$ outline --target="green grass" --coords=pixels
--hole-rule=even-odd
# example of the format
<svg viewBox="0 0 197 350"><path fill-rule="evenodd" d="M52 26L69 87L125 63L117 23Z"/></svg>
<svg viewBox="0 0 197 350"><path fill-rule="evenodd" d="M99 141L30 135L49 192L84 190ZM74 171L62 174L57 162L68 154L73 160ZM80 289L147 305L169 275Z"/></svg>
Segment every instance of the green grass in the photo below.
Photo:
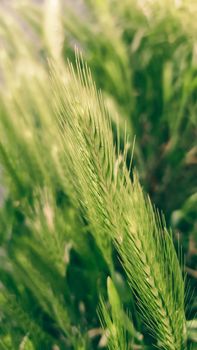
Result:
<svg viewBox="0 0 197 350"><path fill-rule="evenodd" d="M197 168L196 153L197 120L196 87L197 59L196 46L197 28L194 13L197 8L194 0L182 1L179 5L173 1L147 1L143 7L142 2L133 0L115 1L86 0L82 4L47 1L42 5L29 1L0 4L0 153L2 197L0 211L0 349L18 350L90 350L105 348L110 350L151 349L156 346L160 349L173 350L196 349L196 264L196 215L197 193L196 173Z"/></svg>

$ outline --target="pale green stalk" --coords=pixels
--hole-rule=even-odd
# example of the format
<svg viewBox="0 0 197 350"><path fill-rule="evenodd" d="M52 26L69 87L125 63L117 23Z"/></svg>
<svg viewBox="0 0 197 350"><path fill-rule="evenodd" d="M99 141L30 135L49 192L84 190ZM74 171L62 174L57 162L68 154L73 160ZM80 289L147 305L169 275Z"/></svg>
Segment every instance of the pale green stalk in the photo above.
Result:
<svg viewBox="0 0 197 350"><path fill-rule="evenodd" d="M158 346L164 349L174 350L183 349L185 338L184 287L180 268L173 244L171 235L167 230L159 215L153 208L148 197L143 192L135 172L132 182L126 164L126 152L122 155L119 151L119 144L117 139L118 159L116 155L109 114L104 105L101 94L97 92L89 70L79 57L77 60L77 73L75 73L72 65L68 64L68 73L69 79L64 83L59 73L52 68L53 83L60 129L65 148L65 160L68 167L74 194L78 199L91 226L95 238L107 261L111 267L111 240L113 241L120 255L123 266L127 274L128 281L138 299L144 320L150 330L158 340Z"/></svg>

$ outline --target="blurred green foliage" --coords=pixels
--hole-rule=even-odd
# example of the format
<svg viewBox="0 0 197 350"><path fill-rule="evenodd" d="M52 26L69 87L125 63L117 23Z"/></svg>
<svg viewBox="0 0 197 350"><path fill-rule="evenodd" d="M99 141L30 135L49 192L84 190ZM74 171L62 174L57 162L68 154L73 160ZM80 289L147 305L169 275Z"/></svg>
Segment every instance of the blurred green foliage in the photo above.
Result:
<svg viewBox="0 0 197 350"><path fill-rule="evenodd" d="M0 7L0 147L1 179L3 195L0 211L0 305L0 349L41 350L74 349L78 350L106 348L107 336L101 329L98 312L100 296L109 301L107 307L102 300L102 310L107 312L111 304L111 316L106 326L113 331L114 324L119 326L120 338L125 336L121 329L123 322L126 326L131 349L151 349L156 340L147 332L146 327L138 316L135 297L131 295L124 273L114 250L113 253L113 280L117 289L108 279L108 291L106 280L110 273L105 254L100 249L92 234L90 225L77 206L68 177L68 169L63 157L64 151L54 114L55 103L49 76L48 58L55 59L62 68L67 60L75 61L75 46L80 49L91 70L97 88L102 90L105 102L110 111L115 138L117 117L120 130L120 141L122 149L125 145L125 123L131 144L136 136L133 165L137 167L141 182L157 207L164 212L167 223L173 230L175 247L183 246L186 273L186 292L190 288L186 302L186 314L188 322L188 345L196 346L196 321L191 322L197 311L196 291L197 245L197 143L197 26L194 13L197 13L197 4L195 0L176 1L96 0L61 2L51 0L41 4L29 1L1 2Z"/></svg>

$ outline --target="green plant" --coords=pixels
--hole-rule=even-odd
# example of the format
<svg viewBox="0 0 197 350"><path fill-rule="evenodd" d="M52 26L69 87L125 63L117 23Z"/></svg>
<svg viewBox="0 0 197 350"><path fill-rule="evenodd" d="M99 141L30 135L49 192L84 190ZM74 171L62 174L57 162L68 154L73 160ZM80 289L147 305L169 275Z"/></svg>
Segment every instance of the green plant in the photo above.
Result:
<svg viewBox="0 0 197 350"><path fill-rule="evenodd" d="M184 275L179 239L186 254L186 269L191 276L190 283L195 285L195 260L194 245L196 228L195 219L196 187L194 169L196 165L195 159L196 107L195 99L196 73L195 50L195 20L189 28L187 22L196 2L189 1L178 8L171 1L167 6L158 2L141 7L137 1L129 0L122 2L85 1L82 16L66 5L66 13L61 12L58 2L46 2L45 7L30 2L16 3L12 7L1 5L0 34L3 49L0 59L1 74L0 107L0 160L4 193L0 210L0 261L0 302L1 306L0 349L92 350L101 347L112 349L151 349L156 346L162 349L185 349L195 341L195 324L191 323L187 307L195 315L195 294L184 306ZM168 224L154 207L151 200L164 211ZM75 55L73 42L79 46L88 65L80 54ZM150 194L150 201L141 184ZM174 236L169 228L170 222L174 230ZM135 134L137 142L132 146ZM187 175L182 179L187 168Z"/></svg>

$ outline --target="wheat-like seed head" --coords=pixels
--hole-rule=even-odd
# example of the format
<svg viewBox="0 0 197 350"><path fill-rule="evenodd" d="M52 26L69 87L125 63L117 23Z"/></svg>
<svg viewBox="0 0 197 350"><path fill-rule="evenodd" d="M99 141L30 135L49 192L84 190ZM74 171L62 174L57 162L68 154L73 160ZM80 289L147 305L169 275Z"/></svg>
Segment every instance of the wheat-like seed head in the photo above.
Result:
<svg viewBox="0 0 197 350"><path fill-rule="evenodd" d="M167 230L158 213L153 208L148 197L143 192L135 172L131 181L129 172L126 165L126 151L122 154L116 155L109 113L106 109L100 92L97 92L89 70L79 55L77 55L76 64L77 74L72 65L68 62L67 73L68 78L66 83L62 81L59 73L52 68L52 80L56 97L57 114L65 151L65 157L70 175L70 180L73 186L74 194L78 199L91 226L93 234L110 267L111 265L111 241L113 241L120 255L123 266L127 274L128 281L137 296L144 320L152 333L157 337L160 347L171 350L181 349L185 341L184 286L178 261L174 248L171 234Z"/></svg>

